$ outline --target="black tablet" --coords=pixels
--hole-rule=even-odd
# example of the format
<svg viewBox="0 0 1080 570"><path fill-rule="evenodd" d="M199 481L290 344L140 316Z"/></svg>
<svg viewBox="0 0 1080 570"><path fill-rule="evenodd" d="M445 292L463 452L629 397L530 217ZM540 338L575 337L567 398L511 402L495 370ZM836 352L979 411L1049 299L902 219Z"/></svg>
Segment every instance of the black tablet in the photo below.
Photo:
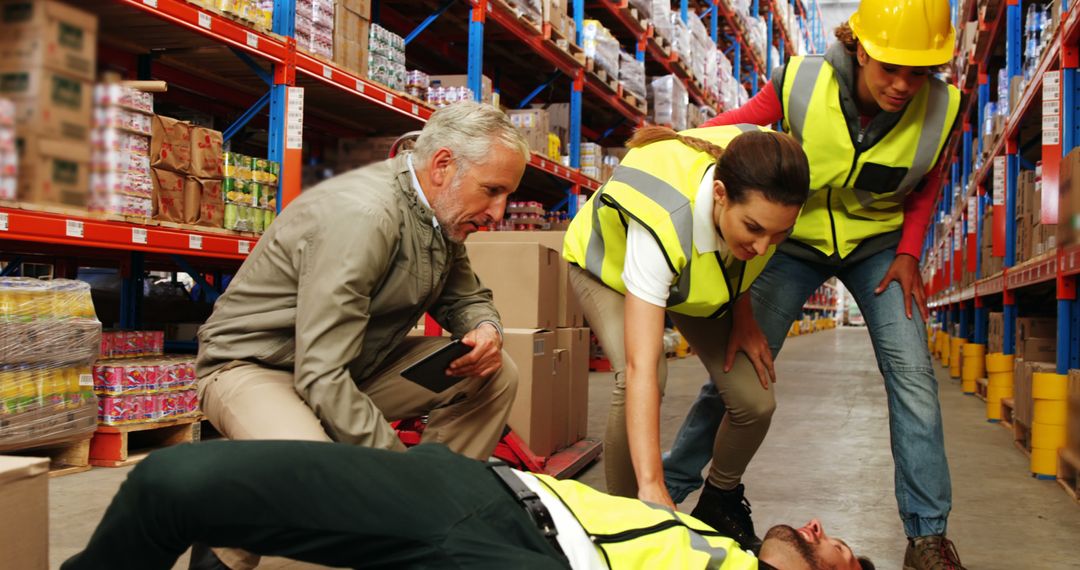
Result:
<svg viewBox="0 0 1080 570"><path fill-rule="evenodd" d="M473 348L464 344L459 340L454 340L414 363L402 371L401 375L407 379L437 393L444 391L464 379L464 377L447 376L446 371L450 363L470 352Z"/></svg>

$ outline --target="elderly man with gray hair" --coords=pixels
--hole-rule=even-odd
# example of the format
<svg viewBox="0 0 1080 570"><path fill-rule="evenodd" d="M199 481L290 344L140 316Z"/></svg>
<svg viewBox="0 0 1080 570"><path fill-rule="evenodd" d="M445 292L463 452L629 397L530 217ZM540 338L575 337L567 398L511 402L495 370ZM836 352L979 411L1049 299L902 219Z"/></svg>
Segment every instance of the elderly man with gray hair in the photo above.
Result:
<svg viewBox="0 0 1080 570"><path fill-rule="evenodd" d="M230 439L325 440L386 449L404 449L388 421L428 414L423 441L442 443L465 456L486 460L500 438L516 392L517 370L502 349L501 327L491 294L479 281L470 266L463 243L469 234L502 218L508 195L517 188L529 157L528 144L501 111L489 105L459 103L437 111L423 128L413 152L339 175L305 191L287 207L260 240L214 308L212 316L200 330L197 368L202 409L214 426ZM438 394L403 378L400 371L449 340L441 337L411 337L406 334L427 312L472 350L451 364L448 373L467 378Z"/></svg>

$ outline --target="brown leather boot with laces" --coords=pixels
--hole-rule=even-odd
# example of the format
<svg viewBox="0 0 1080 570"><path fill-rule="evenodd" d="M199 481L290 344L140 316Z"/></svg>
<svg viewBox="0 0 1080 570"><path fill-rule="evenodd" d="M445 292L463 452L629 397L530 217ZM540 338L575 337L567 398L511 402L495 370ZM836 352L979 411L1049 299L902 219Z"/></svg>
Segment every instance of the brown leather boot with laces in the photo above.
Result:
<svg viewBox="0 0 1080 570"><path fill-rule="evenodd" d="M904 563L904 570L965 570L959 558L954 544L942 534L912 538L909 538Z"/></svg>

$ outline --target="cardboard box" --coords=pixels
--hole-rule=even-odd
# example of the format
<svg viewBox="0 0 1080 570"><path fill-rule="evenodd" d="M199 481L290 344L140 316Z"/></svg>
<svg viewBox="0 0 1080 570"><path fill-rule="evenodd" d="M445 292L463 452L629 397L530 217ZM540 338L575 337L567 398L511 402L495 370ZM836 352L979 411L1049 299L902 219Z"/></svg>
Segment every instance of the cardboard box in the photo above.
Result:
<svg viewBox="0 0 1080 570"><path fill-rule="evenodd" d="M1062 159L1060 171L1057 236L1057 242L1059 246L1080 243L1080 146L1072 150Z"/></svg>
<svg viewBox="0 0 1080 570"><path fill-rule="evenodd" d="M558 271L559 253L547 247L533 243L473 243L469 241L466 245L472 267L482 283L493 291L495 304L500 314L502 326L513 328L533 328L554 329L557 321L558 297Z"/></svg>
<svg viewBox="0 0 1080 570"><path fill-rule="evenodd" d="M48 478L49 462L47 458L13 456L0 456L0 514L0 551L3 555L3 564L5 568L33 570L46 570L49 566L49 531Z"/></svg>
<svg viewBox="0 0 1080 570"><path fill-rule="evenodd" d="M478 232L471 235L468 239L468 243L537 243L543 245L560 253L558 265L558 293L557 326L561 328L584 327L584 313L579 301L570 284L569 276L570 264L561 257L561 253L565 237L565 230L559 231L514 231Z"/></svg>
<svg viewBox="0 0 1080 570"><path fill-rule="evenodd" d="M504 332L504 348L518 368L518 389L507 423L526 443L532 452L546 457L556 450L555 430L552 424L553 409L556 405L554 394L558 365L555 358L556 334L550 330L506 328Z"/></svg>
<svg viewBox="0 0 1080 570"><path fill-rule="evenodd" d="M371 5L371 0L337 0L335 10L343 8L351 11L370 21Z"/></svg>
<svg viewBox="0 0 1080 570"><path fill-rule="evenodd" d="M1033 374L1037 372L1056 372L1056 363L1025 360L1017 358L1015 362L1016 375L1014 379L1014 419L1023 425L1030 428L1032 424L1033 411L1032 380Z"/></svg>
<svg viewBox="0 0 1080 570"><path fill-rule="evenodd" d="M339 139L337 154L337 169L339 173L369 165L387 159L393 144L397 139L397 135L389 137L373 137L349 139Z"/></svg>
<svg viewBox="0 0 1080 570"><path fill-rule="evenodd" d="M151 154L151 165L156 168L182 174L189 174L191 170L193 125L191 123L155 114L152 118Z"/></svg>
<svg viewBox="0 0 1080 570"><path fill-rule="evenodd" d="M89 141L92 113L93 87L91 83L56 71L41 68L27 69L0 67L0 97L11 99L16 105L16 127L19 132L78 141Z"/></svg>
<svg viewBox="0 0 1080 570"><path fill-rule="evenodd" d="M1033 337L1056 338L1057 332L1057 322L1056 318L1037 317L1022 317L1016 319L1016 338L1019 340L1025 340Z"/></svg>
<svg viewBox="0 0 1080 570"><path fill-rule="evenodd" d="M567 394L569 413L566 446L572 445L588 435L589 370L590 344L590 328L578 327L580 328L561 328L556 331L558 348L568 351L569 357L569 390Z"/></svg>
<svg viewBox="0 0 1080 570"><path fill-rule="evenodd" d="M344 69L364 78L368 76L368 46L370 34L370 4L349 1L343 2L339 0L334 15L335 20L334 29L334 62ZM353 4L361 10L352 9Z"/></svg>
<svg viewBox="0 0 1080 570"><path fill-rule="evenodd" d="M193 127L191 131L190 146L190 169L189 174L196 177L208 179L223 179L223 134L219 131L202 127Z"/></svg>
<svg viewBox="0 0 1080 570"><path fill-rule="evenodd" d="M548 112L542 109L521 109L507 111L510 120L522 133L527 141L531 150L546 155L548 143L548 135L550 131Z"/></svg>
<svg viewBox="0 0 1080 570"><path fill-rule="evenodd" d="M431 86L437 81L444 87L468 87L468 75L431 75L429 78ZM481 80L481 102L489 103L493 103L493 85L490 78L484 75Z"/></svg>
<svg viewBox="0 0 1080 570"><path fill-rule="evenodd" d="M186 181L186 175L163 169L151 167L151 175L153 186L153 214L155 219L180 223L184 223L186 219L185 212L185 201L184 196Z"/></svg>
<svg viewBox="0 0 1080 570"><path fill-rule="evenodd" d="M1032 337L1018 342L1017 349L1017 357L1033 361L1056 361L1056 338L1048 338Z"/></svg>
<svg viewBox="0 0 1080 570"><path fill-rule="evenodd" d="M85 208L89 196L90 180L90 155L89 142L79 143L29 134L16 138L19 160L17 200L42 204L61 204Z"/></svg>
<svg viewBox="0 0 1080 570"><path fill-rule="evenodd" d="M224 205L224 199L221 179L202 179L194 177L186 177L184 188L184 218L186 222L208 227L223 227Z"/></svg>
<svg viewBox="0 0 1080 570"><path fill-rule="evenodd" d="M96 16L60 2L39 0L0 3L0 26L3 30L0 40L0 65L7 69L35 69L46 68L61 72L85 81L95 81L98 20Z"/></svg>
<svg viewBox="0 0 1080 570"><path fill-rule="evenodd" d="M564 0L543 0L543 20L551 24L552 28L561 34L564 34L565 28L565 21L567 18L567 12L566 5ZM575 38L568 38L573 41Z"/></svg>

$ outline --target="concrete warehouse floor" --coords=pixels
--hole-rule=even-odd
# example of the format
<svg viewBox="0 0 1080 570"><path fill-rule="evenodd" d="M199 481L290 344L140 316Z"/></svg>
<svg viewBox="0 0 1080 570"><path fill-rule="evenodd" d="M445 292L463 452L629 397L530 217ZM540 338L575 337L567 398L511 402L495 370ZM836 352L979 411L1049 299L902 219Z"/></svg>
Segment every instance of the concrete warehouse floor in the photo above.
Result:
<svg viewBox="0 0 1080 570"><path fill-rule="evenodd" d="M756 524L761 534L774 523L802 524L816 515L829 533L842 537L860 553L871 556L883 570L901 568L905 540L895 504L885 394L865 329L838 329L790 339L778 362L778 407L771 432L745 478ZM1011 432L985 421L984 403L964 394L936 363L954 491L954 508L949 531L965 564L973 570L1035 569L1046 570L1075 568L1080 550L1080 509L1055 482L1035 480L1028 475L1027 459L1013 446ZM129 468L95 470L50 481L51 529L51 563L54 568L84 545ZM706 376L700 362L694 357L671 361L667 392L662 411L662 436L665 446L671 442L685 412ZM611 374L592 375L590 433L599 438L604 429ZM582 481L603 489L603 470L597 463L579 476ZM316 566L277 559L265 561L261 568L309 569ZM694 494L681 508L689 512L697 502ZM186 555L176 568L187 568ZM125 547L117 545L118 557Z"/></svg>

